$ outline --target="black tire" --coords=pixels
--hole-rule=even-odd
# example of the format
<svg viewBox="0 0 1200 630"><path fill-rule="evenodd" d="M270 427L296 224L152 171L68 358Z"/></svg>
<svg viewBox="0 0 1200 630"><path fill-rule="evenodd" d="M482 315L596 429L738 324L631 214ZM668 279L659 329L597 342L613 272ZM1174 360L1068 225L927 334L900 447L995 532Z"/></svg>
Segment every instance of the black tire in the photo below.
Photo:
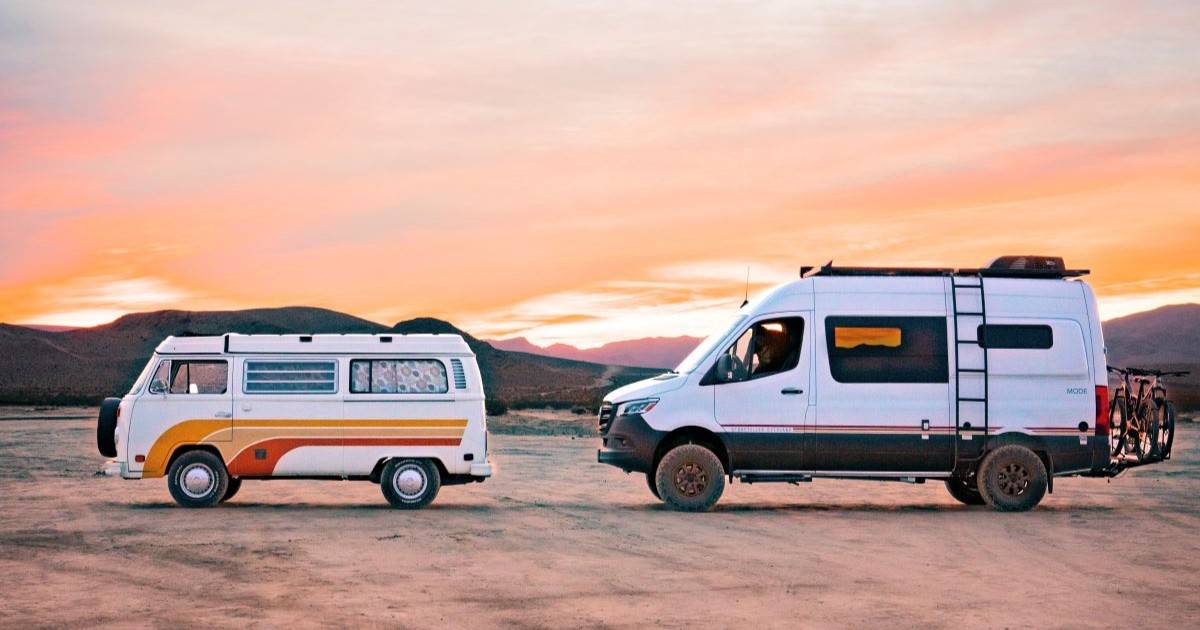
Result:
<svg viewBox="0 0 1200 630"><path fill-rule="evenodd" d="M974 479L970 479L959 477L944 480L946 487L950 495L959 502L971 506L977 506L984 505L987 503L979 492L978 487Z"/></svg>
<svg viewBox="0 0 1200 630"><path fill-rule="evenodd" d="M240 489L242 482L241 478L230 478L227 487L226 492L220 500L223 503L228 501L235 496Z"/></svg>
<svg viewBox="0 0 1200 630"><path fill-rule="evenodd" d="M224 464L220 458L211 452L202 450L192 450L179 455L170 466L167 477L169 491L176 502L183 507L209 507L217 505L226 495L230 478Z"/></svg>
<svg viewBox="0 0 1200 630"><path fill-rule="evenodd" d="M725 471L718 457L708 448L695 444L684 444L673 448L664 455L658 464L655 475L655 483L660 497L672 509L689 512L700 512L710 510L723 493Z"/></svg>
<svg viewBox="0 0 1200 630"><path fill-rule="evenodd" d="M1028 511L1040 503L1048 488L1048 474L1044 464L1038 455L1028 448L1017 445L1004 445L989 453L984 459L977 474L977 481L980 494L989 506L998 511L1005 512Z"/></svg>
<svg viewBox="0 0 1200 630"><path fill-rule="evenodd" d="M1171 458L1175 425L1175 410L1172 401L1165 401L1160 408L1158 434L1157 438L1158 456L1164 460Z"/></svg>
<svg viewBox="0 0 1200 630"><path fill-rule="evenodd" d="M432 502L438 493L441 483L438 467L428 459L392 459L384 468L380 481L381 488L385 497L393 507L403 509L419 509Z"/></svg>
<svg viewBox="0 0 1200 630"><path fill-rule="evenodd" d="M1125 402L1123 397L1118 397L1113 400L1110 405L1109 415L1110 441L1111 455L1115 457L1121 455L1124 447L1128 416Z"/></svg>
<svg viewBox="0 0 1200 630"><path fill-rule="evenodd" d="M117 451L115 433L118 421L118 407L122 399L111 397L103 400L100 407L97 424L97 446L101 455L107 457L117 457Z"/></svg>
<svg viewBox="0 0 1200 630"><path fill-rule="evenodd" d="M648 471L645 476L648 488L655 498L661 501L662 497L659 493L656 482L656 475Z"/></svg>
<svg viewBox="0 0 1200 630"><path fill-rule="evenodd" d="M1150 461L1154 456L1158 430L1158 417L1157 410L1152 402L1147 402L1139 407L1139 430L1136 436L1135 451L1140 462Z"/></svg>

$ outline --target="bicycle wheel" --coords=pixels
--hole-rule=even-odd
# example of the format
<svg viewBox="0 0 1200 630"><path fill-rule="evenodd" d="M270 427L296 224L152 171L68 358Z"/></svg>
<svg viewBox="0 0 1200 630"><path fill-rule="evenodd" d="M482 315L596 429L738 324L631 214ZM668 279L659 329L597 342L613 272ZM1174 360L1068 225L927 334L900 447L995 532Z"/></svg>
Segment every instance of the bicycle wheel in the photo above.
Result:
<svg viewBox="0 0 1200 630"><path fill-rule="evenodd" d="M1172 402L1168 400L1158 407L1158 430L1156 436L1156 444L1158 457L1164 460L1170 458L1175 424L1175 415L1174 406Z"/></svg>
<svg viewBox="0 0 1200 630"><path fill-rule="evenodd" d="M1110 405L1109 416L1111 456L1117 456L1121 455L1124 447L1127 427L1127 415L1125 402L1123 398L1119 397L1113 399Z"/></svg>
<svg viewBox="0 0 1200 630"><path fill-rule="evenodd" d="M1147 401L1139 406L1136 420L1137 432L1134 450L1138 457L1139 461L1148 461L1156 455L1156 442L1159 424L1157 413L1152 402Z"/></svg>

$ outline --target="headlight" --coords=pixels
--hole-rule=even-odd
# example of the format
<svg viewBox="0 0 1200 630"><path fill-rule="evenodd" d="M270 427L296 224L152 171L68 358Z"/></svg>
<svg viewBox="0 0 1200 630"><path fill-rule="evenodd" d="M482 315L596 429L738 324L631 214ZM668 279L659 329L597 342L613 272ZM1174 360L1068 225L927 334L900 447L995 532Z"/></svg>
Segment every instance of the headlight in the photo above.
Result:
<svg viewBox="0 0 1200 630"><path fill-rule="evenodd" d="M650 411L655 407L659 400L655 398L627 402L622 404L619 409L619 415L629 415L642 414Z"/></svg>

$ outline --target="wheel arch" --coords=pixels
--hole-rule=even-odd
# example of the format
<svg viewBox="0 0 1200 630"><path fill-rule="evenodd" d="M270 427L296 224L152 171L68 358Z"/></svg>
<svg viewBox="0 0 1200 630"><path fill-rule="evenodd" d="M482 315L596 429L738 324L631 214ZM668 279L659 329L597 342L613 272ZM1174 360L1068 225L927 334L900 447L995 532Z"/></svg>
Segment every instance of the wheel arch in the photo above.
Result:
<svg viewBox="0 0 1200 630"><path fill-rule="evenodd" d="M1047 492L1053 494L1054 471L1053 460L1047 446L1041 438L1017 431L1011 431L992 436L990 436L976 464L976 469L984 458L993 451L1003 446L1010 445L1022 446L1034 452L1042 462L1047 472Z"/></svg>
<svg viewBox="0 0 1200 630"><path fill-rule="evenodd" d="M437 469L440 476L444 479L451 477L442 461L437 457L410 457L394 455L382 457L376 462L369 475L368 478L372 483L380 483L384 469L390 461L397 459L423 459L432 461Z"/></svg>
<svg viewBox="0 0 1200 630"><path fill-rule="evenodd" d="M663 456L671 449L679 445L691 443L703 446L714 452L727 472L730 470L729 451L723 439L716 433L710 430L699 426L690 425L674 429L661 439L655 449L651 463L651 471L656 470Z"/></svg>
<svg viewBox="0 0 1200 630"><path fill-rule="evenodd" d="M164 475L169 472L171 467L178 458L187 452L198 451L206 451L216 456L227 469L228 465L217 446L209 444L202 444L190 443L176 446L172 452L163 471ZM234 478L231 474L229 478Z"/></svg>

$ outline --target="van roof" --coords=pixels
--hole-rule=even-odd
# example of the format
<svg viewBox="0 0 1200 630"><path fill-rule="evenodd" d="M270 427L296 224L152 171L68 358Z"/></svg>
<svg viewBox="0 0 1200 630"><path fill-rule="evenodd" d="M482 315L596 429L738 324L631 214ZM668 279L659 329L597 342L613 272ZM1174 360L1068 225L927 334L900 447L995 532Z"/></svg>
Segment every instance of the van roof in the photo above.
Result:
<svg viewBox="0 0 1200 630"><path fill-rule="evenodd" d="M471 349L460 334L323 334L248 335L229 333L221 336L170 336L163 340L154 351L159 354L388 354L427 354L473 356Z"/></svg>

